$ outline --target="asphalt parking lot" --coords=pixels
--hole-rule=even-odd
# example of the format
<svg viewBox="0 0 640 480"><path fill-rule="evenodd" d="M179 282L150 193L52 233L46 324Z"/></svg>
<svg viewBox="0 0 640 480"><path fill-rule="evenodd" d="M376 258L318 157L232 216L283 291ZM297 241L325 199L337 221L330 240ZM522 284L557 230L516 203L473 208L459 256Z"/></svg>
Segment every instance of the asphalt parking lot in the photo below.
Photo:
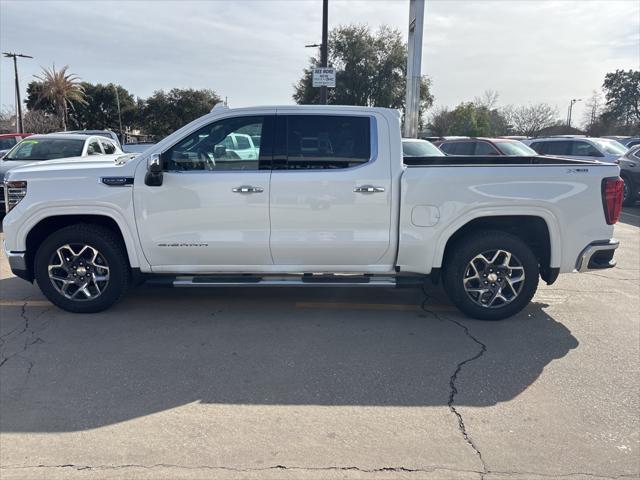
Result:
<svg viewBox="0 0 640 480"><path fill-rule="evenodd" d="M72 315L48 305L37 288L11 276L5 257L0 260L0 471L1 479L125 478L129 479L270 478L570 479L637 478L640 474L639 366L640 358L640 208L626 208L615 233L622 243L617 253L618 268L581 275L563 275L552 287L542 286L531 305L518 316L502 322L486 323L466 319L449 305L441 291L357 289L136 289L110 311L93 315Z"/></svg>

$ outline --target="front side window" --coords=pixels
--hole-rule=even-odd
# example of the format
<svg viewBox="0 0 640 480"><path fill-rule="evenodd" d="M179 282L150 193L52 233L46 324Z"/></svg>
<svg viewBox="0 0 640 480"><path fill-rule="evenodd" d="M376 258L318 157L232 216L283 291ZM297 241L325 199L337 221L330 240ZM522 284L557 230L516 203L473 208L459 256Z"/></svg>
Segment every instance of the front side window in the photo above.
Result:
<svg viewBox="0 0 640 480"><path fill-rule="evenodd" d="M614 155L624 155L629 148L620 144L616 141L605 139L593 139L593 141L599 145L607 154Z"/></svg>
<svg viewBox="0 0 640 480"><path fill-rule="evenodd" d="M220 120L210 124L191 134L163 153L163 162L167 171L217 171L240 170L258 170L260 159L260 147L240 148L239 139L254 135L262 138L266 117L259 116L255 117L237 117Z"/></svg>
<svg viewBox="0 0 640 480"><path fill-rule="evenodd" d="M114 154L116 149L114 144L109 141L103 140L101 140L102 146L105 154Z"/></svg>
<svg viewBox="0 0 640 480"><path fill-rule="evenodd" d="M573 141L572 143L571 156L582 156L597 157L601 157L602 155L594 146L587 142L583 141Z"/></svg>
<svg viewBox="0 0 640 480"><path fill-rule="evenodd" d="M336 169L349 168L367 163L371 157L371 142L370 117L317 115L289 115L287 119L287 169Z"/></svg>
<svg viewBox="0 0 640 480"><path fill-rule="evenodd" d="M87 150L87 155L101 155L102 151L100 146L100 142L97 140L92 140L89 144Z"/></svg>
<svg viewBox="0 0 640 480"><path fill-rule="evenodd" d="M43 138L33 139L27 138L15 146L3 159L6 160L15 160L38 161L48 160L69 157L81 156L85 141L80 139Z"/></svg>

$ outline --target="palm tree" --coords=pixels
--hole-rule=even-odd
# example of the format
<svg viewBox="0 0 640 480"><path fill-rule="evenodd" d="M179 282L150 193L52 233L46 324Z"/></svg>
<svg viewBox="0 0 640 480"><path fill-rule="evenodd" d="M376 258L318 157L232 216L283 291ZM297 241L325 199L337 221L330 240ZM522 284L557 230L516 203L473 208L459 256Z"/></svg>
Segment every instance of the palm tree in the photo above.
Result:
<svg viewBox="0 0 640 480"><path fill-rule="evenodd" d="M63 130L67 129L68 108L75 102L82 104L86 104L84 89L79 80L79 77L71 73L67 73L68 65L56 71L55 65L50 69L43 68L40 76L35 76L42 84L42 88L40 93L40 97L47 100L53 104L57 112Z"/></svg>

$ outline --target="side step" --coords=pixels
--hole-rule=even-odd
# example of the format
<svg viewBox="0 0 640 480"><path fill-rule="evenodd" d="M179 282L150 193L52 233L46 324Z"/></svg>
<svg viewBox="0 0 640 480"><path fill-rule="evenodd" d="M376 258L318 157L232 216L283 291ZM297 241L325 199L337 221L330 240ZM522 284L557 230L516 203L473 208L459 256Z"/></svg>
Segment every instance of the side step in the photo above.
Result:
<svg viewBox="0 0 640 480"><path fill-rule="evenodd" d="M230 287L247 286L256 287L267 286L316 287L339 286L346 286L367 287L371 286L386 287L395 287L397 283L394 277L344 275L311 275L289 276L226 276L196 276L192 277L184 276L177 277L173 282L173 286L178 287Z"/></svg>

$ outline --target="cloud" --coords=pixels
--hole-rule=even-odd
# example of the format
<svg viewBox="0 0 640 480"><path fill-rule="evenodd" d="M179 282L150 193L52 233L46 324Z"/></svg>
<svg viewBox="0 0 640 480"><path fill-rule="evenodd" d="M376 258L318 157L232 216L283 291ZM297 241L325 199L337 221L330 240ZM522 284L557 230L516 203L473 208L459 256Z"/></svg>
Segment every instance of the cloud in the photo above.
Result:
<svg viewBox="0 0 640 480"><path fill-rule="evenodd" d="M23 89L42 66L70 64L70 70L89 82L118 82L138 96L146 97L156 89L178 87L211 88L221 95L229 97L232 106L291 103L292 88L314 51L303 46L321 41L321 1L272 1L268 0L67 2L3 0L0 4L0 43L2 50L23 51L36 59L19 61ZM587 97L593 89L599 88L606 73L617 68L637 68L640 61L640 4L636 1L483 1L427 1L424 33L423 71L432 77L437 104L452 105L471 99L488 88L499 91L501 104L545 101L564 111L569 98ZM406 36L408 20L408 1L350 1L330 0L329 26L353 23L369 24L374 30L384 23L395 27ZM0 103L13 106L13 73L9 61L3 58L0 79Z"/></svg>

